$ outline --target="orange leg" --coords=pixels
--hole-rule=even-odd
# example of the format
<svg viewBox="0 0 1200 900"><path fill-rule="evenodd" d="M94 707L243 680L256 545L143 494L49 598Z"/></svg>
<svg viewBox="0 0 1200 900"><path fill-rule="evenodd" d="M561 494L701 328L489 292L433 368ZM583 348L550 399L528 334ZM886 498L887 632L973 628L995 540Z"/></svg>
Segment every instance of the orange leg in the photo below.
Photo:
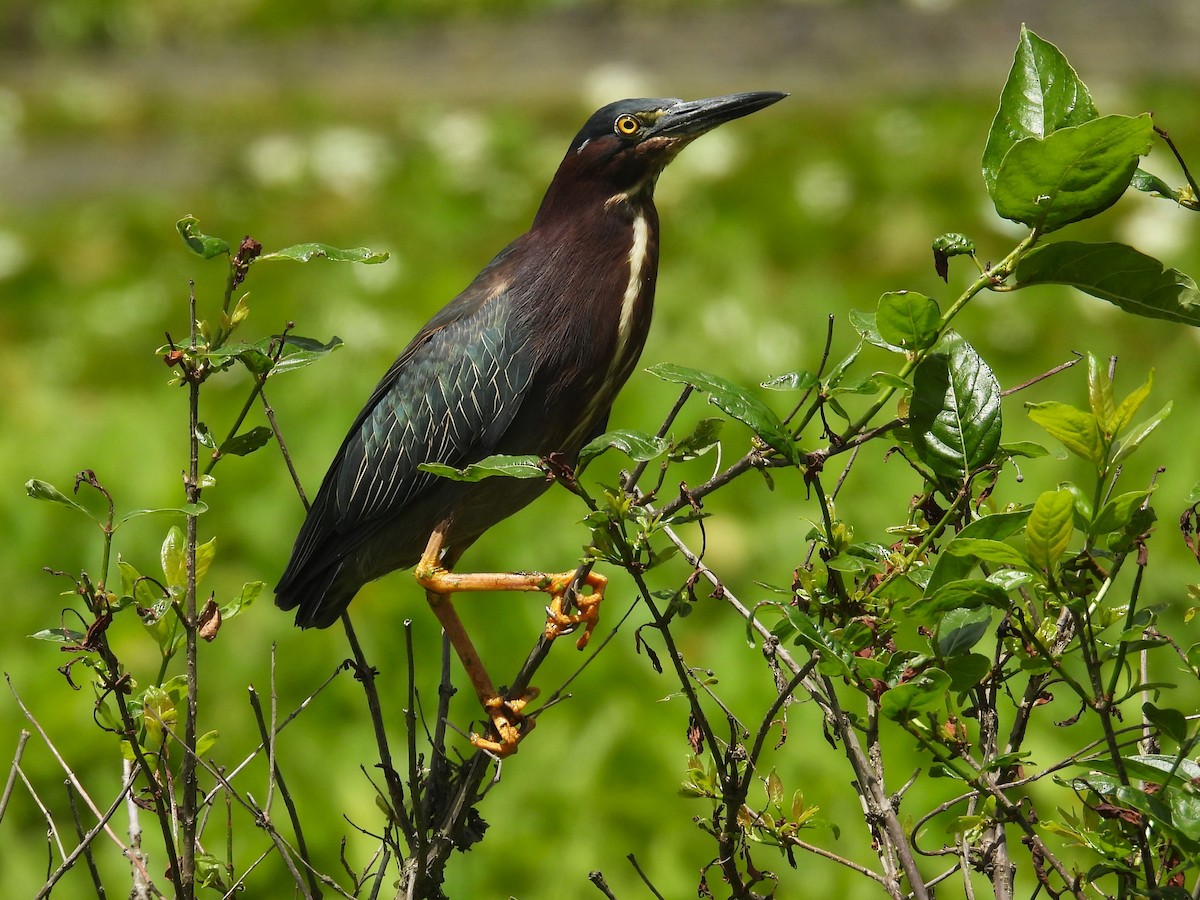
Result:
<svg viewBox="0 0 1200 900"><path fill-rule="evenodd" d="M576 597L577 613L564 613L564 597L574 577L574 572L554 574L532 573L453 573L442 562L444 544L443 524L434 531L414 572L415 579L426 591L427 600L456 651L481 704L491 721L494 738L471 734L472 745L503 757L516 752L521 739L536 724L521 713L524 706L538 694L535 687L519 698L508 699L498 693L452 604L454 592L505 591L539 591L551 594L545 636L551 640L582 625L584 629L576 644L579 650L585 647L598 620L599 607L607 581L603 576L591 572L585 581L593 593Z"/></svg>

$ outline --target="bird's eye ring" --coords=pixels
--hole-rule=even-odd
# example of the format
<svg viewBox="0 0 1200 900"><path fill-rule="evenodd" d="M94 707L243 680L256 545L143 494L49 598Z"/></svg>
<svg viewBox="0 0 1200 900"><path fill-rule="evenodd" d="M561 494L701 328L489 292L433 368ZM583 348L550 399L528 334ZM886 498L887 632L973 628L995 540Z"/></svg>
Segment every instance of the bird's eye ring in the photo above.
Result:
<svg viewBox="0 0 1200 900"><path fill-rule="evenodd" d="M614 127L617 134L624 136L631 136L637 133L641 128L641 124L635 116L628 114L623 114L616 119Z"/></svg>

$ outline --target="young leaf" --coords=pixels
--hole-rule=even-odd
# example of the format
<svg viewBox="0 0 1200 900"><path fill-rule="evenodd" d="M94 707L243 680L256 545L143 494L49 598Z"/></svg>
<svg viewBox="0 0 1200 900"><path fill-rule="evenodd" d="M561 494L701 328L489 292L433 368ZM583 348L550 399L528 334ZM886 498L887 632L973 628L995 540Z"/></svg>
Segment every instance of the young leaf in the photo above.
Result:
<svg viewBox="0 0 1200 900"><path fill-rule="evenodd" d="M273 438L273 431L267 426L256 426L248 431L238 434L222 443L219 449L220 455L246 456L268 443Z"/></svg>
<svg viewBox="0 0 1200 900"><path fill-rule="evenodd" d="M881 338L889 344L898 346L910 352L931 346L937 338L937 331L941 316L937 303L930 298L916 292L900 291L883 294L879 302L875 321Z"/></svg>
<svg viewBox="0 0 1200 900"><path fill-rule="evenodd" d="M1150 151L1154 134L1151 116L1144 114L1137 117L1107 116L1055 132L1044 139L1028 138L1017 143L1005 155L992 190L992 197L998 214L1046 233L1073 222L1093 216L1111 206L1124 192L1137 168L1139 158Z"/></svg>
<svg viewBox="0 0 1200 900"><path fill-rule="evenodd" d="M161 565L167 585L172 587L181 586L186 583L186 566L184 552L186 542L182 530L173 525L169 530L160 550Z"/></svg>
<svg viewBox="0 0 1200 900"><path fill-rule="evenodd" d="M965 235L960 233L946 233L935 238L932 244L936 274L944 280L948 280L949 260L952 256L965 255L975 256L975 243Z"/></svg>
<svg viewBox="0 0 1200 900"><path fill-rule="evenodd" d="M910 407L909 428L914 447L919 458L937 474L946 478L961 480L970 472L992 460L999 446L1001 431L1000 387L989 367L969 344L956 334L950 333L943 340L940 350L929 355L917 366L913 378L913 396Z"/></svg>
<svg viewBox="0 0 1200 900"><path fill-rule="evenodd" d="M1089 404L1101 430L1110 436L1115 433L1115 405L1112 382L1109 377L1107 368L1103 368L1093 353L1087 353L1088 371Z"/></svg>
<svg viewBox="0 0 1200 900"><path fill-rule="evenodd" d="M208 505L201 500L194 503L187 503L177 507L144 508L131 511L121 516L118 521L122 523L143 516L161 514L174 515L197 516L202 514L208 510Z"/></svg>
<svg viewBox="0 0 1200 900"><path fill-rule="evenodd" d="M532 455L514 456L494 455L461 469L446 465L434 463L425 463L418 465L420 470L452 481L469 482L476 482L488 477L499 476L525 479L546 478L546 473L541 466L539 457Z"/></svg>
<svg viewBox="0 0 1200 900"><path fill-rule="evenodd" d="M594 459L610 449L617 449L636 462L648 461L666 452L667 441L654 435L630 430L614 430L601 435L593 440L580 451L579 465L581 469Z"/></svg>
<svg viewBox="0 0 1200 900"><path fill-rule="evenodd" d="M389 253L372 251L368 248L339 249L322 243L305 243L292 246L258 257L258 262L281 259L307 262L315 258L323 258L337 262L348 262L368 264L379 264L389 259Z"/></svg>
<svg viewBox="0 0 1200 900"><path fill-rule="evenodd" d="M1153 388L1154 374L1151 370L1145 383L1125 397L1116 408L1113 417L1111 434L1118 434L1126 428Z"/></svg>
<svg viewBox="0 0 1200 900"><path fill-rule="evenodd" d="M1123 529L1131 520L1135 510L1145 502L1150 492L1143 490L1124 493L1108 500L1101 508L1091 525L1089 532L1095 536Z"/></svg>
<svg viewBox="0 0 1200 900"><path fill-rule="evenodd" d="M1035 247L1021 259L1016 269L1014 288L1050 283L1069 285L1136 315L1163 319L1200 327L1200 291L1192 278L1174 268L1165 268L1161 262L1126 245L1114 242L1090 243L1065 241Z"/></svg>
<svg viewBox="0 0 1200 900"><path fill-rule="evenodd" d="M789 391L793 390L806 391L816 386L819 382L816 375L808 371L801 370L782 374L760 383L763 388L779 391Z"/></svg>
<svg viewBox="0 0 1200 900"><path fill-rule="evenodd" d="M669 451L669 458L675 462L687 461L704 455L717 445L726 420L719 417L705 417L698 421L695 428L688 436L674 442Z"/></svg>
<svg viewBox="0 0 1200 900"><path fill-rule="evenodd" d="M30 498L57 503L79 511L91 517L91 512L47 482L36 479L30 479L25 484L26 493Z"/></svg>
<svg viewBox="0 0 1200 900"><path fill-rule="evenodd" d="M988 191L992 194L996 177L1005 156L1015 143L1026 138L1044 138L1060 128L1079 125L1096 118L1098 113L1085 86L1062 53L1053 45L1022 26L1013 64L1001 94L999 107L990 129L982 159L983 174Z"/></svg>
<svg viewBox="0 0 1200 900"><path fill-rule="evenodd" d="M687 384L708 395L710 401L727 414L750 427L762 440L793 463L797 463L799 458L797 448L777 415L759 399L744 389L721 377L697 370L668 363L661 363L647 368L650 373L670 382Z"/></svg>
<svg viewBox="0 0 1200 900"><path fill-rule="evenodd" d="M1113 458L1114 464L1122 462L1135 451L1145 439L1171 412L1173 407L1173 401L1169 401L1166 405L1149 419L1136 426L1120 439L1118 448Z"/></svg>
<svg viewBox="0 0 1200 900"><path fill-rule="evenodd" d="M1026 403L1026 410L1031 419L1059 441L1071 452L1092 463L1098 468L1103 464L1105 449L1099 426L1094 415L1057 401L1046 401L1037 403Z"/></svg>
<svg viewBox="0 0 1200 900"><path fill-rule="evenodd" d="M201 233L198 228L198 221L194 216L188 215L179 220L176 224L176 228L186 244L192 251L205 259L209 259L222 254L229 255L230 245L224 240Z"/></svg>
<svg viewBox="0 0 1200 900"><path fill-rule="evenodd" d="M1026 547L1030 558L1034 565L1052 575L1055 567L1068 545L1073 532L1074 498L1070 491L1061 489L1056 491L1044 491L1036 500L1025 530Z"/></svg>
<svg viewBox="0 0 1200 900"><path fill-rule="evenodd" d="M343 340L335 335L326 344L314 339L288 334L284 339L285 347L284 352L278 361L271 368L272 374L276 374L296 370L310 365L343 345Z"/></svg>

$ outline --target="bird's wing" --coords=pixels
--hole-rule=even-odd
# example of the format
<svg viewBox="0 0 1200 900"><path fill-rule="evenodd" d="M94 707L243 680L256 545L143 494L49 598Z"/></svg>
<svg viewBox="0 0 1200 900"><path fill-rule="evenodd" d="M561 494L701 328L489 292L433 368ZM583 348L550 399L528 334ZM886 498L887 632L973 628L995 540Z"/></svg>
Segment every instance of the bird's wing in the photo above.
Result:
<svg viewBox="0 0 1200 900"><path fill-rule="evenodd" d="M438 478L417 468L421 463L432 462L461 467L493 452L523 401L532 379L533 359L527 339L509 316L510 307L504 295L488 288L487 274L503 262L503 253L462 294L427 323L381 379L349 431L327 473L298 536L278 590L287 589L342 558L429 489Z"/></svg>
<svg viewBox="0 0 1200 900"><path fill-rule="evenodd" d="M331 509L335 530L344 531L381 517L390 517L437 478L418 469L420 463L433 462L460 467L492 451L521 404L532 377L532 361L523 340L515 339L507 321L507 305L492 299L447 322L431 322L382 378L346 439L331 472Z"/></svg>

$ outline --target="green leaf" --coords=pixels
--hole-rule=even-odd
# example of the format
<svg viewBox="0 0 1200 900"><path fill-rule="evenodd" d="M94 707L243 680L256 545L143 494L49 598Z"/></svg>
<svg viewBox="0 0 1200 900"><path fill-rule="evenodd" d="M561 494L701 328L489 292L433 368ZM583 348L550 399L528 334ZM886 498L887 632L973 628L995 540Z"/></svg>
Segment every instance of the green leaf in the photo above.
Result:
<svg viewBox="0 0 1200 900"><path fill-rule="evenodd" d="M948 280L949 260L952 256L965 255L975 256L975 246L973 241L965 235L958 233L946 233L935 238L932 245L936 274L944 280Z"/></svg>
<svg viewBox="0 0 1200 900"><path fill-rule="evenodd" d="M285 346L283 354L271 368L272 375L297 370L308 366L344 345L342 339L335 335L327 342L323 343L315 339L292 335L287 335L283 338Z"/></svg>
<svg viewBox="0 0 1200 900"><path fill-rule="evenodd" d="M917 625L932 625L944 614L952 610L961 609L967 610L986 605L1005 609L1008 603L1007 593L999 586L984 579L961 579L942 584L904 607L904 611Z"/></svg>
<svg viewBox="0 0 1200 900"><path fill-rule="evenodd" d="M788 607L786 611L787 621L797 632L794 643L805 647L821 656L821 670L826 674L846 676L850 674L854 656L829 634L823 624L814 620L797 607Z"/></svg>
<svg viewBox="0 0 1200 900"><path fill-rule="evenodd" d="M51 629L44 629L28 636L33 639L62 644L79 645L87 638L85 633L63 627Z"/></svg>
<svg viewBox="0 0 1200 900"><path fill-rule="evenodd" d="M1110 499L1104 504L1092 523L1089 532L1094 536L1123 529L1131 520L1135 511L1144 503L1149 494L1148 490L1140 490L1125 493Z"/></svg>
<svg viewBox="0 0 1200 900"><path fill-rule="evenodd" d="M1025 403L1028 415L1032 420L1064 445L1068 451L1092 463L1098 469L1104 462L1105 446L1095 415L1057 401Z"/></svg>
<svg viewBox="0 0 1200 900"><path fill-rule="evenodd" d="M1030 559L1035 566L1053 575L1055 566L1067 548L1074 530L1074 497L1068 489L1042 492L1036 500L1025 530L1026 547Z"/></svg>
<svg viewBox="0 0 1200 900"><path fill-rule="evenodd" d="M160 552L161 565L167 585L174 587L182 586L186 583L185 538L182 530L173 525L169 530L163 543Z"/></svg>
<svg viewBox="0 0 1200 900"><path fill-rule="evenodd" d="M1117 407L1113 415L1110 433L1116 435L1126 428L1153 388L1154 374L1152 369L1145 383L1125 397Z"/></svg>
<svg viewBox="0 0 1200 900"><path fill-rule="evenodd" d="M208 753L219 739L219 732L215 730L210 730L197 738L195 752L198 757L202 757Z"/></svg>
<svg viewBox="0 0 1200 900"><path fill-rule="evenodd" d="M201 233L198 228L198 221L194 216L188 215L177 221L176 227L188 248L205 259L209 259L222 254L229 255L230 245L224 240Z"/></svg>
<svg viewBox="0 0 1200 900"><path fill-rule="evenodd" d="M951 689L956 692L966 691L978 684L991 670L992 665L990 658L978 653L968 652L947 657L944 661L945 670L951 679Z"/></svg>
<svg viewBox="0 0 1200 900"><path fill-rule="evenodd" d="M237 615L256 601L266 586L263 581L252 581L244 584L232 601L221 608L222 619L227 620Z"/></svg>
<svg viewBox="0 0 1200 900"><path fill-rule="evenodd" d="M770 390L783 391L808 391L819 384L819 380L815 374L804 370L781 374L761 383L762 387Z"/></svg>
<svg viewBox="0 0 1200 900"><path fill-rule="evenodd" d="M123 523L142 516L163 514L172 515L197 516L207 512L209 506L201 500L194 503L190 503L175 507L146 508L130 511L119 518L119 522Z"/></svg>
<svg viewBox="0 0 1200 900"><path fill-rule="evenodd" d="M883 339L878 330L876 312L868 313L853 309L848 314L848 321L865 343L893 352L904 352L903 348L892 345ZM850 359L850 363L857 355L857 349Z"/></svg>
<svg viewBox="0 0 1200 900"><path fill-rule="evenodd" d="M1161 708L1147 701L1142 707L1143 714L1148 722L1159 730L1160 734L1179 744L1183 744L1189 737L1186 717L1181 711L1171 708Z"/></svg>
<svg viewBox="0 0 1200 900"><path fill-rule="evenodd" d="M920 459L940 476L960 481L977 468L992 461L999 446L1002 425L1000 387L991 370L971 346L958 335L951 333L944 337L939 350L930 354L917 366L913 376L913 395L910 407L909 428L915 451Z"/></svg>
<svg viewBox="0 0 1200 900"><path fill-rule="evenodd" d="M222 443L219 449L220 455L246 456L265 445L273 438L273 431L267 426L256 426L248 431L238 434Z"/></svg>
<svg viewBox="0 0 1200 900"><path fill-rule="evenodd" d="M937 591L951 583L965 578L975 566L977 560L969 552L958 556L951 549L959 540L989 540L1000 541L1013 535L1024 527L1031 512L1030 508L984 516L968 524L946 546L935 564L926 587L926 596L935 596Z"/></svg>
<svg viewBox="0 0 1200 900"><path fill-rule="evenodd" d="M721 377L695 369L668 363L661 363L650 367L647 371L669 382L687 384L707 395L710 402L730 416L746 425L766 443L790 461L798 464L799 458L796 446L778 416L758 398L741 387Z"/></svg>
<svg viewBox="0 0 1200 900"><path fill-rule="evenodd" d="M57 503L79 511L93 518L92 514L84 507L47 482L36 479L30 479L25 484L27 495L33 499Z"/></svg>
<svg viewBox="0 0 1200 900"><path fill-rule="evenodd" d="M1001 93L999 107L992 123L983 154L982 167L986 186L991 195L1003 159L1015 143L1025 138L1044 138L1060 128L1079 125L1097 117L1097 111L1085 86L1062 53L1053 45L1022 26L1013 64Z"/></svg>
<svg viewBox="0 0 1200 900"><path fill-rule="evenodd" d="M424 463L419 465L419 470L454 481L467 482L477 482L485 478L497 476L525 479L546 478L547 474L541 466L540 457L532 455L493 455L461 469L446 465L434 463Z"/></svg>
<svg viewBox="0 0 1200 900"><path fill-rule="evenodd" d="M1153 195L1179 203L1183 200L1183 192L1173 188L1156 176L1139 168L1131 180L1130 186L1139 191Z"/></svg>
<svg viewBox="0 0 1200 900"><path fill-rule="evenodd" d="M368 248L339 249L323 243L305 243L295 245L258 257L258 262L282 259L307 262L315 258L323 258L336 262L345 262L369 264L379 264L389 259L389 253L372 251Z"/></svg>
<svg viewBox="0 0 1200 900"><path fill-rule="evenodd" d="M936 668L928 668L909 681L887 690L882 696L880 702L881 713L892 720L903 721L911 719L921 712L938 708L944 704L951 682L950 676L943 670Z"/></svg>
<svg viewBox="0 0 1200 900"><path fill-rule="evenodd" d="M946 546L944 553L962 557L972 557L983 562L1028 569L1032 564L1019 550L1001 541L984 539L957 537Z"/></svg>
<svg viewBox="0 0 1200 900"><path fill-rule="evenodd" d="M1014 287L1021 288L1039 284L1066 284L1100 299L1105 300L1132 314L1162 319L1200 327L1200 291L1192 278L1174 268L1165 268L1161 262L1126 245L1115 242L1089 243L1062 241L1033 248L1018 262Z"/></svg>
<svg viewBox="0 0 1200 900"><path fill-rule="evenodd" d="M611 449L617 449L636 462L648 461L666 453L668 443L665 439L642 432L626 430L614 430L601 435L593 440L580 451L579 460L580 470L597 457Z"/></svg>
<svg viewBox="0 0 1200 900"><path fill-rule="evenodd" d="M953 656L967 653L986 633L991 623L992 611L986 607L972 609L958 609L947 612L939 624L936 643L937 651L941 656Z"/></svg>
<svg viewBox="0 0 1200 900"><path fill-rule="evenodd" d="M207 541L197 545L195 557L196 581L198 585L208 570L215 556L216 550L216 537L214 536Z"/></svg>
<svg viewBox="0 0 1200 900"><path fill-rule="evenodd" d="M941 319L940 309L934 300L916 292L900 291L883 294L879 302L876 315L876 325L883 340L889 344L901 347L908 351L923 349L932 345L937 340L937 332Z"/></svg>
<svg viewBox="0 0 1200 900"><path fill-rule="evenodd" d="M1088 373L1089 404L1101 430L1110 435L1115 433L1114 423L1116 410L1112 382L1108 374L1107 368L1103 368L1093 353L1087 353Z"/></svg>
<svg viewBox="0 0 1200 900"><path fill-rule="evenodd" d="M677 462L686 461L697 458L705 454L717 445L726 420L719 417L705 417L698 421L693 431L688 435L672 444L669 454L671 461Z"/></svg>
<svg viewBox="0 0 1200 900"><path fill-rule="evenodd" d="M1132 454L1149 435L1171 412L1173 408L1173 401L1168 401L1166 405L1149 419L1133 428L1117 442L1118 446L1113 458L1113 464L1121 463Z"/></svg>
<svg viewBox="0 0 1200 900"><path fill-rule="evenodd" d="M1044 139L1027 138L1014 145L1004 157L991 194L998 214L1044 233L1095 215L1111 206L1124 192L1138 166L1138 159L1150 151L1154 136L1152 120L1148 114L1136 117L1107 116L1073 127L1058 130Z"/></svg>

